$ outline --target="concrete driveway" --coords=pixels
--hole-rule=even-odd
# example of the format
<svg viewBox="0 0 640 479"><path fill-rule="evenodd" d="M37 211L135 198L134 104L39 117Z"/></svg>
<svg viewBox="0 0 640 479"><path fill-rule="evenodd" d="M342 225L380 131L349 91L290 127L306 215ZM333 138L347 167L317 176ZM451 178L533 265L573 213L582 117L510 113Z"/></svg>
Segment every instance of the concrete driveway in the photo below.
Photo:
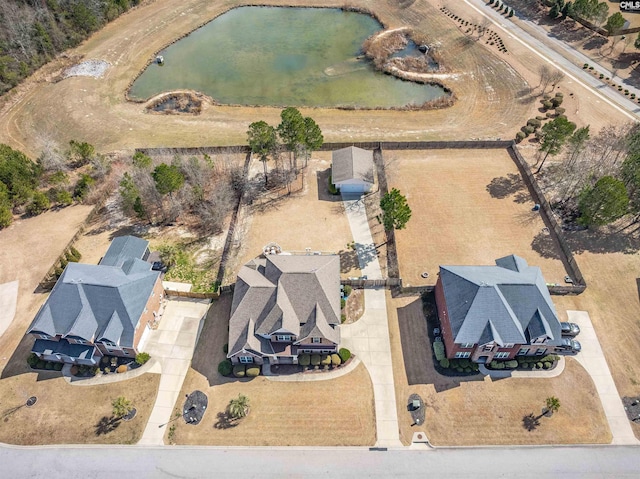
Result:
<svg viewBox="0 0 640 479"><path fill-rule="evenodd" d="M210 305L209 300L200 300L185 298L168 300L157 330L150 331L144 350L150 354L161 366L161 378L157 398L139 445L162 445L165 428L160 426L170 421L174 406L178 398L184 379L189 368L201 326Z"/></svg>
<svg viewBox="0 0 640 479"><path fill-rule="evenodd" d="M636 445L640 443L635 436L621 400L588 313L584 311L567 311L568 321L577 323L580 327L581 332L576 339L581 343L582 349L580 353L575 356L577 360L587 371L593 380L600 398L613 437L612 444L623 445Z"/></svg>

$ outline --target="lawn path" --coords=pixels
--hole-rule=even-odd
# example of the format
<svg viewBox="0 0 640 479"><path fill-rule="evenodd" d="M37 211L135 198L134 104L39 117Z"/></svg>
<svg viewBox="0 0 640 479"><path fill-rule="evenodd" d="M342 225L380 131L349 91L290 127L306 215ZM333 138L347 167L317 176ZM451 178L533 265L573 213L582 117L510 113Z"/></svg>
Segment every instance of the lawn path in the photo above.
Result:
<svg viewBox="0 0 640 479"><path fill-rule="evenodd" d="M362 317L355 323L341 326L341 338L342 344L356 354L367 368L373 385L376 417L377 440L376 447L397 447L402 446L399 435L389 333L387 319L385 289L365 289L365 311ZM362 273L370 279L382 279L379 262L375 254L375 248L368 224L364 203L359 197L342 197L356 247Z"/></svg>

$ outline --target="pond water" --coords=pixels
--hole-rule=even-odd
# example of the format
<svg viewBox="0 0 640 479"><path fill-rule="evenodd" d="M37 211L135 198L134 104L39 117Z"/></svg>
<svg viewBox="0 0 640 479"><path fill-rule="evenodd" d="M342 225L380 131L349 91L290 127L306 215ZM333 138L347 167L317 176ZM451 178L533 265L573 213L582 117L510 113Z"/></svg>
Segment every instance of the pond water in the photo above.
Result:
<svg viewBox="0 0 640 479"><path fill-rule="evenodd" d="M422 103L445 95L442 88L405 81L377 72L367 60L358 58L364 40L382 28L378 21L365 14L324 8L240 7L227 12L159 53L164 57L164 65L150 64L134 83L129 93L132 98L145 99L162 92L179 89L191 89L207 94L219 103L251 105L387 108Z"/></svg>

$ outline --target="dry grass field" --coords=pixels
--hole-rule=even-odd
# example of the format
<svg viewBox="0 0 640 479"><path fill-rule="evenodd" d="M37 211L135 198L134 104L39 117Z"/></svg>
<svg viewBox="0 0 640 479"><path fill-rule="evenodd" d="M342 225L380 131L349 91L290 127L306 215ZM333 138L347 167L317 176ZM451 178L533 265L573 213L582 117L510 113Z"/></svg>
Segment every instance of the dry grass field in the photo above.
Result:
<svg viewBox="0 0 640 479"><path fill-rule="evenodd" d="M71 386L57 373L46 372L40 373L24 372L26 373L3 379L0 383L0 443L27 445L52 444L135 444L141 437L154 404L160 378L160 374L146 374L126 381L96 386ZM111 427L101 424L102 417L110 418L112 414L111 401L119 396L123 396L130 400L137 411L135 418L130 421L117 421ZM25 407L25 400L31 396L39 398L33 407Z"/></svg>
<svg viewBox="0 0 640 479"><path fill-rule="evenodd" d="M409 445L414 431L424 430L431 443L438 445L468 446L473 445L610 443L611 436L606 419L592 381L587 372L574 359L568 358L564 372L556 378L540 379L507 378L493 381L480 375L465 378L445 377L438 374L433 367L431 346L429 342L426 323L422 310L422 301L417 297L392 299L389 294L387 300L397 405L402 442ZM412 420L406 409L408 397L414 393L421 395L427 407L424 427L411 426ZM524 418L531 414L537 418L548 396L556 396L561 401L561 409L551 417L541 417L531 430L525 428Z"/></svg>
<svg viewBox="0 0 640 479"><path fill-rule="evenodd" d="M532 248L532 242L545 226L538 212L532 211L533 203L513 161L505 150L429 150L425 151L388 151L384 153L389 179L389 187L396 187L406 196L413 213L406 229L396 232L396 238L401 276L407 285L435 284L439 265L493 265L495 259L511 254L516 254L526 259L530 265L540 267L547 282L562 283L566 272L560 260L543 256ZM429 278L422 279L421 272L429 272Z"/></svg>
<svg viewBox="0 0 640 479"><path fill-rule="evenodd" d="M217 373L217 364L224 359L223 347L228 337L227 328L231 305L231 296L225 296L212 304L194 354L192 365L187 374L179 398L197 389L207 394L209 401L207 411L201 423L195 427L180 420L174 422L176 427L172 437L165 436L165 443L212 445L269 446L365 446L375 444L376 432L372 385L367 370L361 365L345 376L333 380L298 382L272 382L262 376L252 379L242 379L224 378ZM250 414L240 422L228 422L225 413L228 402L242 393L250 398ZM182 404L176 404L177 410L181 410Z"/></svg>
<svg viewBox="0 0 640 479"><path fill-rule="evenodd" d="M226 269L226 282L235 282L235 276L242 265L261 254L264 246L271 242L276 242L286 251L304 252L306 248L317 251L341 253L341 267L343 276L360 276L356 253L346 247L353 240L349 224L340 197L329 195L327 185L329 170L331 163L331 152L315 152L306 169L303 189L301 180L295 184L291 195L286 195L286 190L281 192L280 196L273 194L243 208L234 239L237 247L234 258L230 259Z"/></svg>

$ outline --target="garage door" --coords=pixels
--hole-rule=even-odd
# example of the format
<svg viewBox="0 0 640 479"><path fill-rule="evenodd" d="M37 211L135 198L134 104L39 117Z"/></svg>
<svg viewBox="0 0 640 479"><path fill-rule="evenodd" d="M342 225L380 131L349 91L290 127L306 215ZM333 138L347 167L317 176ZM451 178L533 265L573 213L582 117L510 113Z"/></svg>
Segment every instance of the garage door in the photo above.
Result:
<svg viewBox="0 0 640 479"><path fill-rule="evenodd" d="M345 184L340 186L340 192L343 193L363 193L364 189L364 186L360 184Z"/></svg>
<svg viewBox="0 0 640 479"><path fill-rule="evenodd" d="M148 323L147 324L144 330L141 338L138 344L137 350L140 352L145 351L145 345L151 330Z"/></svg>

